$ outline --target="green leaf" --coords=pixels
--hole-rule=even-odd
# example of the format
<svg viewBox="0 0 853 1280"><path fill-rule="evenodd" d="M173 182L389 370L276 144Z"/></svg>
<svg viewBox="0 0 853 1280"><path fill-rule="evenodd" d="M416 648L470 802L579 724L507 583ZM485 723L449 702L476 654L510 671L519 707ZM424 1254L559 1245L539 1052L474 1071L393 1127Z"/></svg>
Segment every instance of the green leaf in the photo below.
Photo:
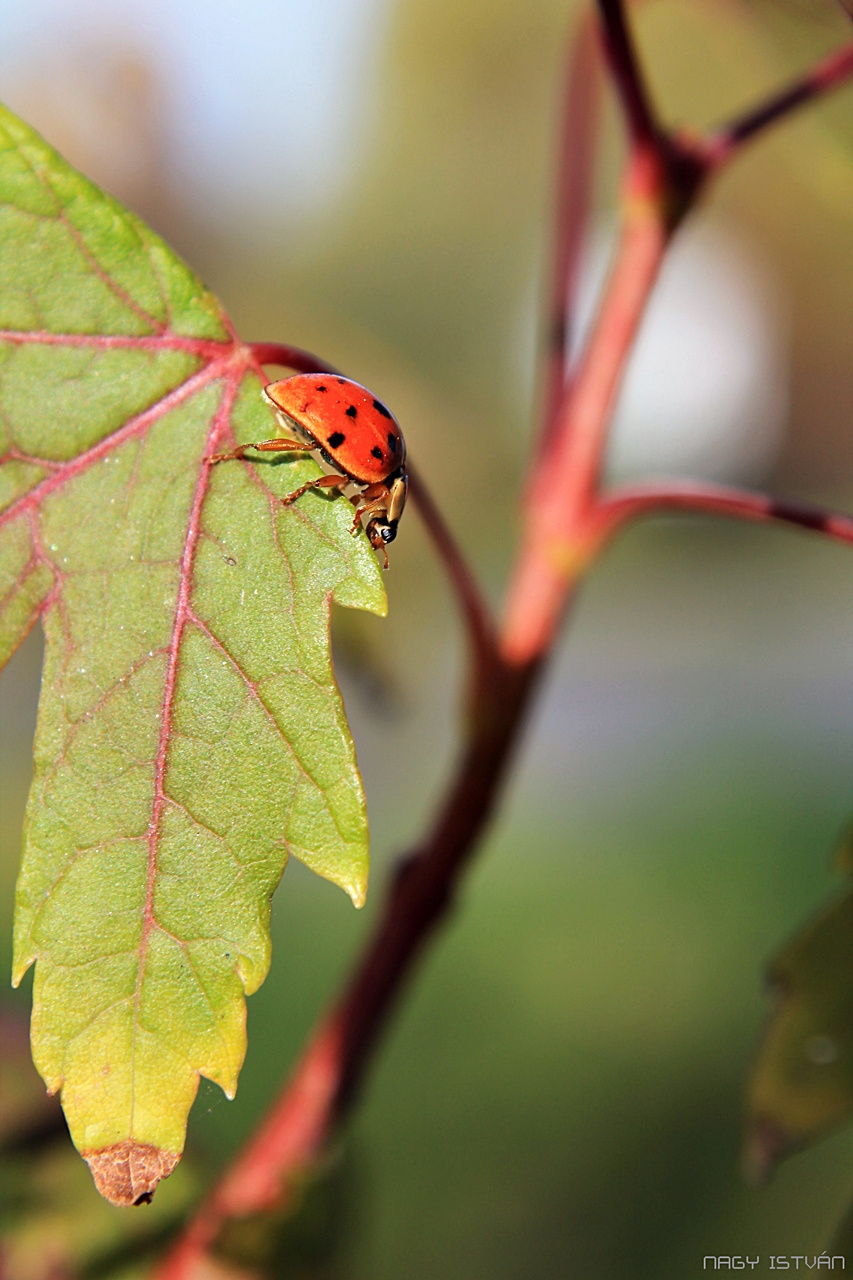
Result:
<svg viewBox="0 0 853 1280"><path fill-rule="evenodd" d="M818 1138L853 1115L853 894L847 894L807 926L784 950L771 966L770 977L778 1002L766 1028L749 1084L745 1161L747 1173L757 1180L764 1178L782 1156Z"/></svg>
<svg viewBox="0 0 853 1280"><path fill-rule="evenodd" d="M4 661L40 616L46 637L46 656L16 912L14 982L36 961L32 1033L35 1063L51 1091L60 1090L69 1126L104 1195L124 1204L147 1194L177 1161L200 1074L233 1095L245 1050L245 1001L269 970L269 902L290 853L362 902L366 887L368 842L364 796L329 653L329 604L386 612L381 574L364 534L352 538L349 502L311 491L290 508L279 501L319 469L312 459L206 465L213 451L276 434L276 423L259 392L265 379L250 349L235 336L217 301L151 230L75 172L14 116L0 109L0 655Z"/></svg>

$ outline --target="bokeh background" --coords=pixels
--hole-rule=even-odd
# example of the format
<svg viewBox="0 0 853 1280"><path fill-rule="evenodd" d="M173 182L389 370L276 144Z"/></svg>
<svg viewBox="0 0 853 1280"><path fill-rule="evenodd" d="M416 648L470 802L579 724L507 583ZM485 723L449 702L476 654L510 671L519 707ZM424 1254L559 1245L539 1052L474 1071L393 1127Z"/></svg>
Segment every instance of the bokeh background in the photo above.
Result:
<svg viewBox="0 0 853 1280"><path fill-rule="evenodd" d="M704 1254L814 1254L853 1189L853 1133L841 1133L787 1162L767 1188L747 1188L738 1173L743 1081L769 1006L761 978L768 958L839 886L828 856L853 803L853 562L848 550L788 531L673 518L626 532L586 582L529 726L505 799L452 919L434 943L394 1023L314 1217L278 1274L366 1280L612 1280L698 1276ZM491 595L498 600L517 531L516 503L536 416L537 359L563 55L582 6L568 0L0 0L0 95L80 168L148 219L219 293L244 338L287 341L314 350L381 394L402 420L411 449ZM731 168L672 252L628 376L608 465L620 477L676 472L740 481L837 505L853 504L853 89L768 134ZM368 791L375 863L370 905L359 915L334 888L291 865L275 901L273 973L249 1006L250 1050L235 1103L204 1082L191 1121L191 1156L144 1217L101 1205L80 1162L62 1160L49 1128L0 1169L0 1215L10 1280L97 1273L128 1231L144 1234L174 1215L260 1116L312 1023L369 931L393 859L420 832L454 764L463 650L451 597L414 512L393 549L388 620L341 614L335 621L335 654ZM634 12L651 81L669 119L697 128L727 117L850 36L850 20L833 0L645 0ZM0 679L0 969L9 965L11 906L38 686L39 639L31 636ZM19 1030L29 992L0 994L0 1132L42 1112ZM581 310L588 316L613 229L613 194L622 152L618 117L607 103Z"/></svg>

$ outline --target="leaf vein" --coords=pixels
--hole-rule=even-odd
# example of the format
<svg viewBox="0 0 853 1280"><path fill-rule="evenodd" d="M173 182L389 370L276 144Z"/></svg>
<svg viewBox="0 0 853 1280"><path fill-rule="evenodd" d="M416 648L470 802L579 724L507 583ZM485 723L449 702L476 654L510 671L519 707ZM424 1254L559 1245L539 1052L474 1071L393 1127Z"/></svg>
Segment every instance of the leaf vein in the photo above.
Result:
<svg viewBox="0 0 853 1280"><path fill-rule="evenodd" d="M181 563L179 591L169 649L169 658L162 707L160 736L155 764L154 799L148 833L148 866L142 935L134 1003L134 1030L131 1069L131 1133L133 1129L135 1110L135 1062L140 1002L149 931L154 922L153 905L157 866L157 854L163 809L166 803L165 778L169 742L172 732L172 719L181 645L187 617L194 559L198 541L202 507L209 483L209 464L201 469L196 486L186 532ZM241 380L241 372L235 369L226 381L219 407L213 418L206 442L205 453L210 455L215 449L217 440L227 425Z"/></svg>
<svg viewBox="0 0 853 1280"><path fill-rule="evenodd" d="M156 330L162 332L164 326L146 311L110 275L92 254L78 230L69 219L60 199L47 175L30 160L26 147L18 146L18 153L36 180L55 202L56 211L55 220L64 226L93 272L112 293L142 320ZM123 216L124 225L129 225L127 218Z"/></svg>
<svg viewBox="0 0 853 1280"><path fill-rule="evenodd" d="M235 347L234 340L218 341L210 339L195 339L175 334L170 331L146 335L112 335L63 332L57 333L46 330L0 330L0 342L12 345L28 345L32 344L90 348L105 350L130 348L156 352L162 350L184 351L208 360L222 362Z"/></svg>
<svg viewBox="0 0 853 1280"><path fill-rule="evenodd" d="M262 696L258 686L247 674L226 647L192 610L188 615L188 621L197 626L214 645L228 660L244 682L252 698L262 710L280 740L288 749L304 779L319 791L337 829L337 821L328 804L322 787L312 774L298 753L294 745L286 735L277 721L274 714ZM300 667L299 673L311 679Z"/></svg>
<svg viewBox="0 0 853 1280"><path fill-rule="evenodd" d="M216 362L211 362L146 409L104 437L97 443L70 461L60 463L55 473L43 480L26 494L0 512L0 528L24 511L34 510L42 501L66 482L87 470L89 466L126 441L146 430L163 415L175 408L222 374L223 366Z"/></svg>

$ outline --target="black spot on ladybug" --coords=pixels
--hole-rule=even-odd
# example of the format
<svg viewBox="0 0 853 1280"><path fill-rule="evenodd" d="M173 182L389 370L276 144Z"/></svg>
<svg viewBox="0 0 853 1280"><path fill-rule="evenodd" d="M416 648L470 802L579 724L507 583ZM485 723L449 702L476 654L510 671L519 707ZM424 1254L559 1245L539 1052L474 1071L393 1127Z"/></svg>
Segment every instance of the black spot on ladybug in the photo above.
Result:
<svg viewBox="0 0 853 1280"><path fill-rule="evenodd" d="M338 448L345 442L345 434L339 431L335 431L328 438L328 443L331 448Z"/></svg>
<svg viewBox="0 0 853 1280"><path fill-rule="evenodd" d="M398 446L396 437L391 433L389 431L387 438L389 447L392 453L396 454Z"/></svg>
<svg viewBox="0 0 853 1280"><path fill-rule="evenodd" d="M381 448L378 446L374 446L371 450L371 455L379 460L383 460L383 454Z"/></svg>
<svg viewBox="0 0 853 1280"><path fill-rule="evenodd" d="M385 417L390 419L392 415L388 409L379 400L373 399L373 406L378 413Z"/></svg>
<svg viewBox="0 0 853 1280"><path fill-rule="evenodd" d="M346 385L347 383L347 379L339 377L335 380L341 385Z"/></svg>
<svg viewBox="0 0 853 1280"><path fill-rule="evenodd" d="M324 385L319 385L315 388L317 392L326 392L328 388Z"/></svg>
<svg viewBox="0 0 853 1280"><path fill-rule="evenodd" d="M345 412L347 417L355 418L357 415L357 409L355 405L349 405Z"/></svg>

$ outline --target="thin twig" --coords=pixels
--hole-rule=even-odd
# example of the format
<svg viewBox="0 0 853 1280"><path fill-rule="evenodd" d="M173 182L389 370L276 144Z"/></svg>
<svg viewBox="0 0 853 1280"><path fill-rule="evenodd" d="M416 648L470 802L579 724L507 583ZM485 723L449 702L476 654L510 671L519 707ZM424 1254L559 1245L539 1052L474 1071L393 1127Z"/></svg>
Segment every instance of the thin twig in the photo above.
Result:
<svg viewBox="0 0 853 1280"><path fill-rule="evenodd" d="M850 81L853 76L853 44L849 44L820 61L808 72L740 117L715 131L703 145L703 154L710 169L718 168L727 161L746 143L800 107L814 101Z"/></svg>
<svg viewBox="0 0 853 1280"><path fill-rule="evenodd" d="M620 99L634 146L658 148L661 137L661 133L631 36L626 15L624 0L597 0L605 46L616 89Z"/></svg>
<svg viewBox="0 0 853 1280"><path fill-rule="evenodd" d="M249 347L258 366L269 365L276 365L286 368L290 368L302 373L326 373L332 375L340 374L339 370L313 354L300 348L284 344L270 343L249 343Z"/></svg>
<svg viewBox="0 0 853 1280"><path fill-rule="evenodd" d="M557 415L569 374L568 363L571 330L574 324L584 241L588 228L594 173L596 141L600 114L601 62L595 28L588 13L579 24L571 50L564 94L556 192L554 238L547 319L548 323L540 450L546 448L553 438Z"/></svg>
<svg viewBox="0 0 853 1280"><path fill-rule="evenodd" d="M387 899L377 930L340 1001L318 1027L287 1086L248 1144L202 1205L158 1271L158 1280L187 1280L230 1216L258 1211L288 1194L293 1181L309 1167L351 1104L363 1072L414 961L439 920L446 916L457 880L491 814L553 629L580 565L557 574L558 600L547 593L531 593L528 634L538 636L540 647L511 648L516 623L511 610L503 638L503 657L495 655L488 680L476 681L474 713L467 720L467 744L433 828L421 848L402 862ZM555 470L562 490L553 494L554 507L586 512L594 494L601 439L622 364L653 281L666 237L658 188L660 172L645 148L628 184L630 210L606 302L570 400L580 414L563 405L557 419L562 435L580 422L573 464ZM540 508L532 502L527 511L527 555L536 558L537 548L530 538ZM583 467L584 483L578 489L576 467ZM459 592L466 579L454 578Z"/></svg>
<svg viewBox="0 0 853 1280"><path fill-rule="evenodd" d="M496 652L496 627L489 608L478 585L447 524L418 471L409 464L409 492L412 501L417 508L452 583L473 649L474 677L485 678L491 670Z"/></svg>
<svg viewBox="0 0 853 1280"><path fill-rule="evenodd" d="M590 519L591 534L597 546L627 522L646 516L675 512L715 515L759 522L779 522L818 532L832 539L853 545L853 515L828 511L819 507L748 491L698 482L687 481L633 486L611 490L602 497Z"/></svg>

